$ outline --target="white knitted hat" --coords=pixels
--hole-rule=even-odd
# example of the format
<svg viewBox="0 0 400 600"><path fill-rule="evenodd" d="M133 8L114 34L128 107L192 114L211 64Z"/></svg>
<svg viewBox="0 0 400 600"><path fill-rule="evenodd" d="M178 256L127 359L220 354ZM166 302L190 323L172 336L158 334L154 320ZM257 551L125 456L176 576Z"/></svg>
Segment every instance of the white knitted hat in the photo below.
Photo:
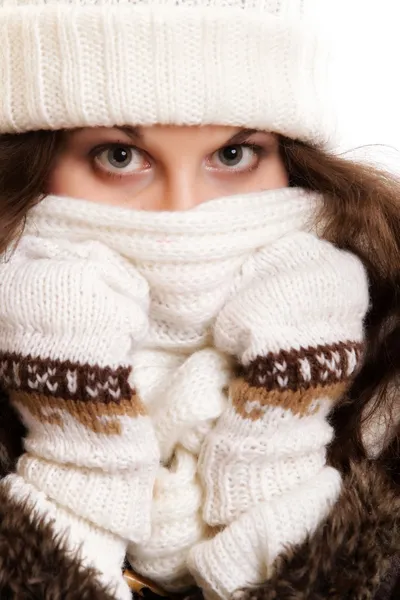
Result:
<svg viewBox="0 0 400 600"><path fill-rule="evenodd" d="M217 124L265 129L326 146L335 142L335 122L328 77L331 70L323 20L317 18L317 5L325 4L320 0L0 0L0 133L93 126L170 124L193 125Z"/></svg>

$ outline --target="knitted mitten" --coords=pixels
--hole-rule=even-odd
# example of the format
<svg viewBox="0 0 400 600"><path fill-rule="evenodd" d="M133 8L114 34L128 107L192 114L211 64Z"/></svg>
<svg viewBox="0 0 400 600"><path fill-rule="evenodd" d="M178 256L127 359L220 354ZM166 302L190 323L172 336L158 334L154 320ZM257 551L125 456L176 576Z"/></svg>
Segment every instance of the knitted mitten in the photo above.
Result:
<svg viewBox="0 0 400 600"><path fill-rule="evenodd" d="M204 443L198 469L205 488L204 518L210 525L224 528L213 539L198 545L190 552L189 567L207 596L225 598L241 588L262 583L270 574L274 560L288 545L300 543L323 519L339 494L341 482L338 471L326 465L326 447L332 438L332 429L326 417L338 398L344 394L360 362L363 338L363 320L368 307L368 285L362 264L357 258L307 233L298 232L283 238L252 256L243 269L241 287L221 311L215 325L215 343L218 348L238 358L242 373L230 386L230 404Z"/></svg>
<svg viewBox="0 0 400 600"><path fill-rule="evenodd" d="M131 354L147 332L148 288L145 280L116 254L98 242L76 243L24 236L11 260L0 266L0 379L27 426L26 452L19 461L16 474L6 478L4 485L15 498L29 502L36 512L51 520L54 530L62 535L68 548L79 555L83 562L98 569L101 579L115 589L118 598L130 598L129 590L122 580L121 569L128 540L143 541L149 537L151 526L151 503L154 481L159 462L158 446L152 424L143 405L129 383Z"/></svg>

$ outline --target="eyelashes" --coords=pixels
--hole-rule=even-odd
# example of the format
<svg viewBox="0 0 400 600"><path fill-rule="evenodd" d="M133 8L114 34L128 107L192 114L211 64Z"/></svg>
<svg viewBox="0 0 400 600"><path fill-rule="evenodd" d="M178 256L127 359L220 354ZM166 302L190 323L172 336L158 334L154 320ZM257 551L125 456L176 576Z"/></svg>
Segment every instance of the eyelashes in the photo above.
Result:
<svg viewBox="0 0 400 600"><path fill-rule="evenodd" d="M89 150L88 157L94 170L102 176L111 179L136 178L151 170L153 166L157 166L157 162L144 150L134 145L116 141L118 142L98 144ZM271 152L271 148L247 140L238 144L224 145L205 158L205 165L208 170L225 176L245 174L256 170L260 164Z"/></svg>

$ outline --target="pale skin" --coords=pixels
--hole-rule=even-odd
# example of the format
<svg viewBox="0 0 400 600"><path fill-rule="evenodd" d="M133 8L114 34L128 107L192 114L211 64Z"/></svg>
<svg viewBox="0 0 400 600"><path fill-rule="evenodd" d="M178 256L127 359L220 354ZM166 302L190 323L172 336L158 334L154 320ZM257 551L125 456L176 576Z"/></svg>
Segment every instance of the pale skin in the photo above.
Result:
<svg viewBox="0 0 400 600"><path fill-rule="evenodd" d="M190 127L178 126L153 126L134 128L84 128L67 133L64 148L57 157L50 181L48 193L84 199L99 203L152 211L180 211L190 209L203 202L220 197L288 187L288 178L284 164L279 152L278 136L270 133L231 127L215 126Z"/></svg>

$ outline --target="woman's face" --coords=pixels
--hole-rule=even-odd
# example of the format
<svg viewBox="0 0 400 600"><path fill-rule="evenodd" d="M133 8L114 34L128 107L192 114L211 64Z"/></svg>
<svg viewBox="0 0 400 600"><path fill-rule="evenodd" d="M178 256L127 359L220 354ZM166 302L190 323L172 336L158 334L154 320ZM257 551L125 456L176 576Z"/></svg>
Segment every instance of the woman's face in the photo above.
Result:
<svg viewBox="0 0 400 600"><path fill-rule="evenodd" d="M279 150L278 138L273 134L253 130L219 126L188 127L170 126L155 126L135 128L85 128L67 133L64 146L56 161L50 180L49 193L58 195L81 198L96 202L145 210L166 211L186 210L206 201L219 197L287 187L288 177Z"/></svg>

